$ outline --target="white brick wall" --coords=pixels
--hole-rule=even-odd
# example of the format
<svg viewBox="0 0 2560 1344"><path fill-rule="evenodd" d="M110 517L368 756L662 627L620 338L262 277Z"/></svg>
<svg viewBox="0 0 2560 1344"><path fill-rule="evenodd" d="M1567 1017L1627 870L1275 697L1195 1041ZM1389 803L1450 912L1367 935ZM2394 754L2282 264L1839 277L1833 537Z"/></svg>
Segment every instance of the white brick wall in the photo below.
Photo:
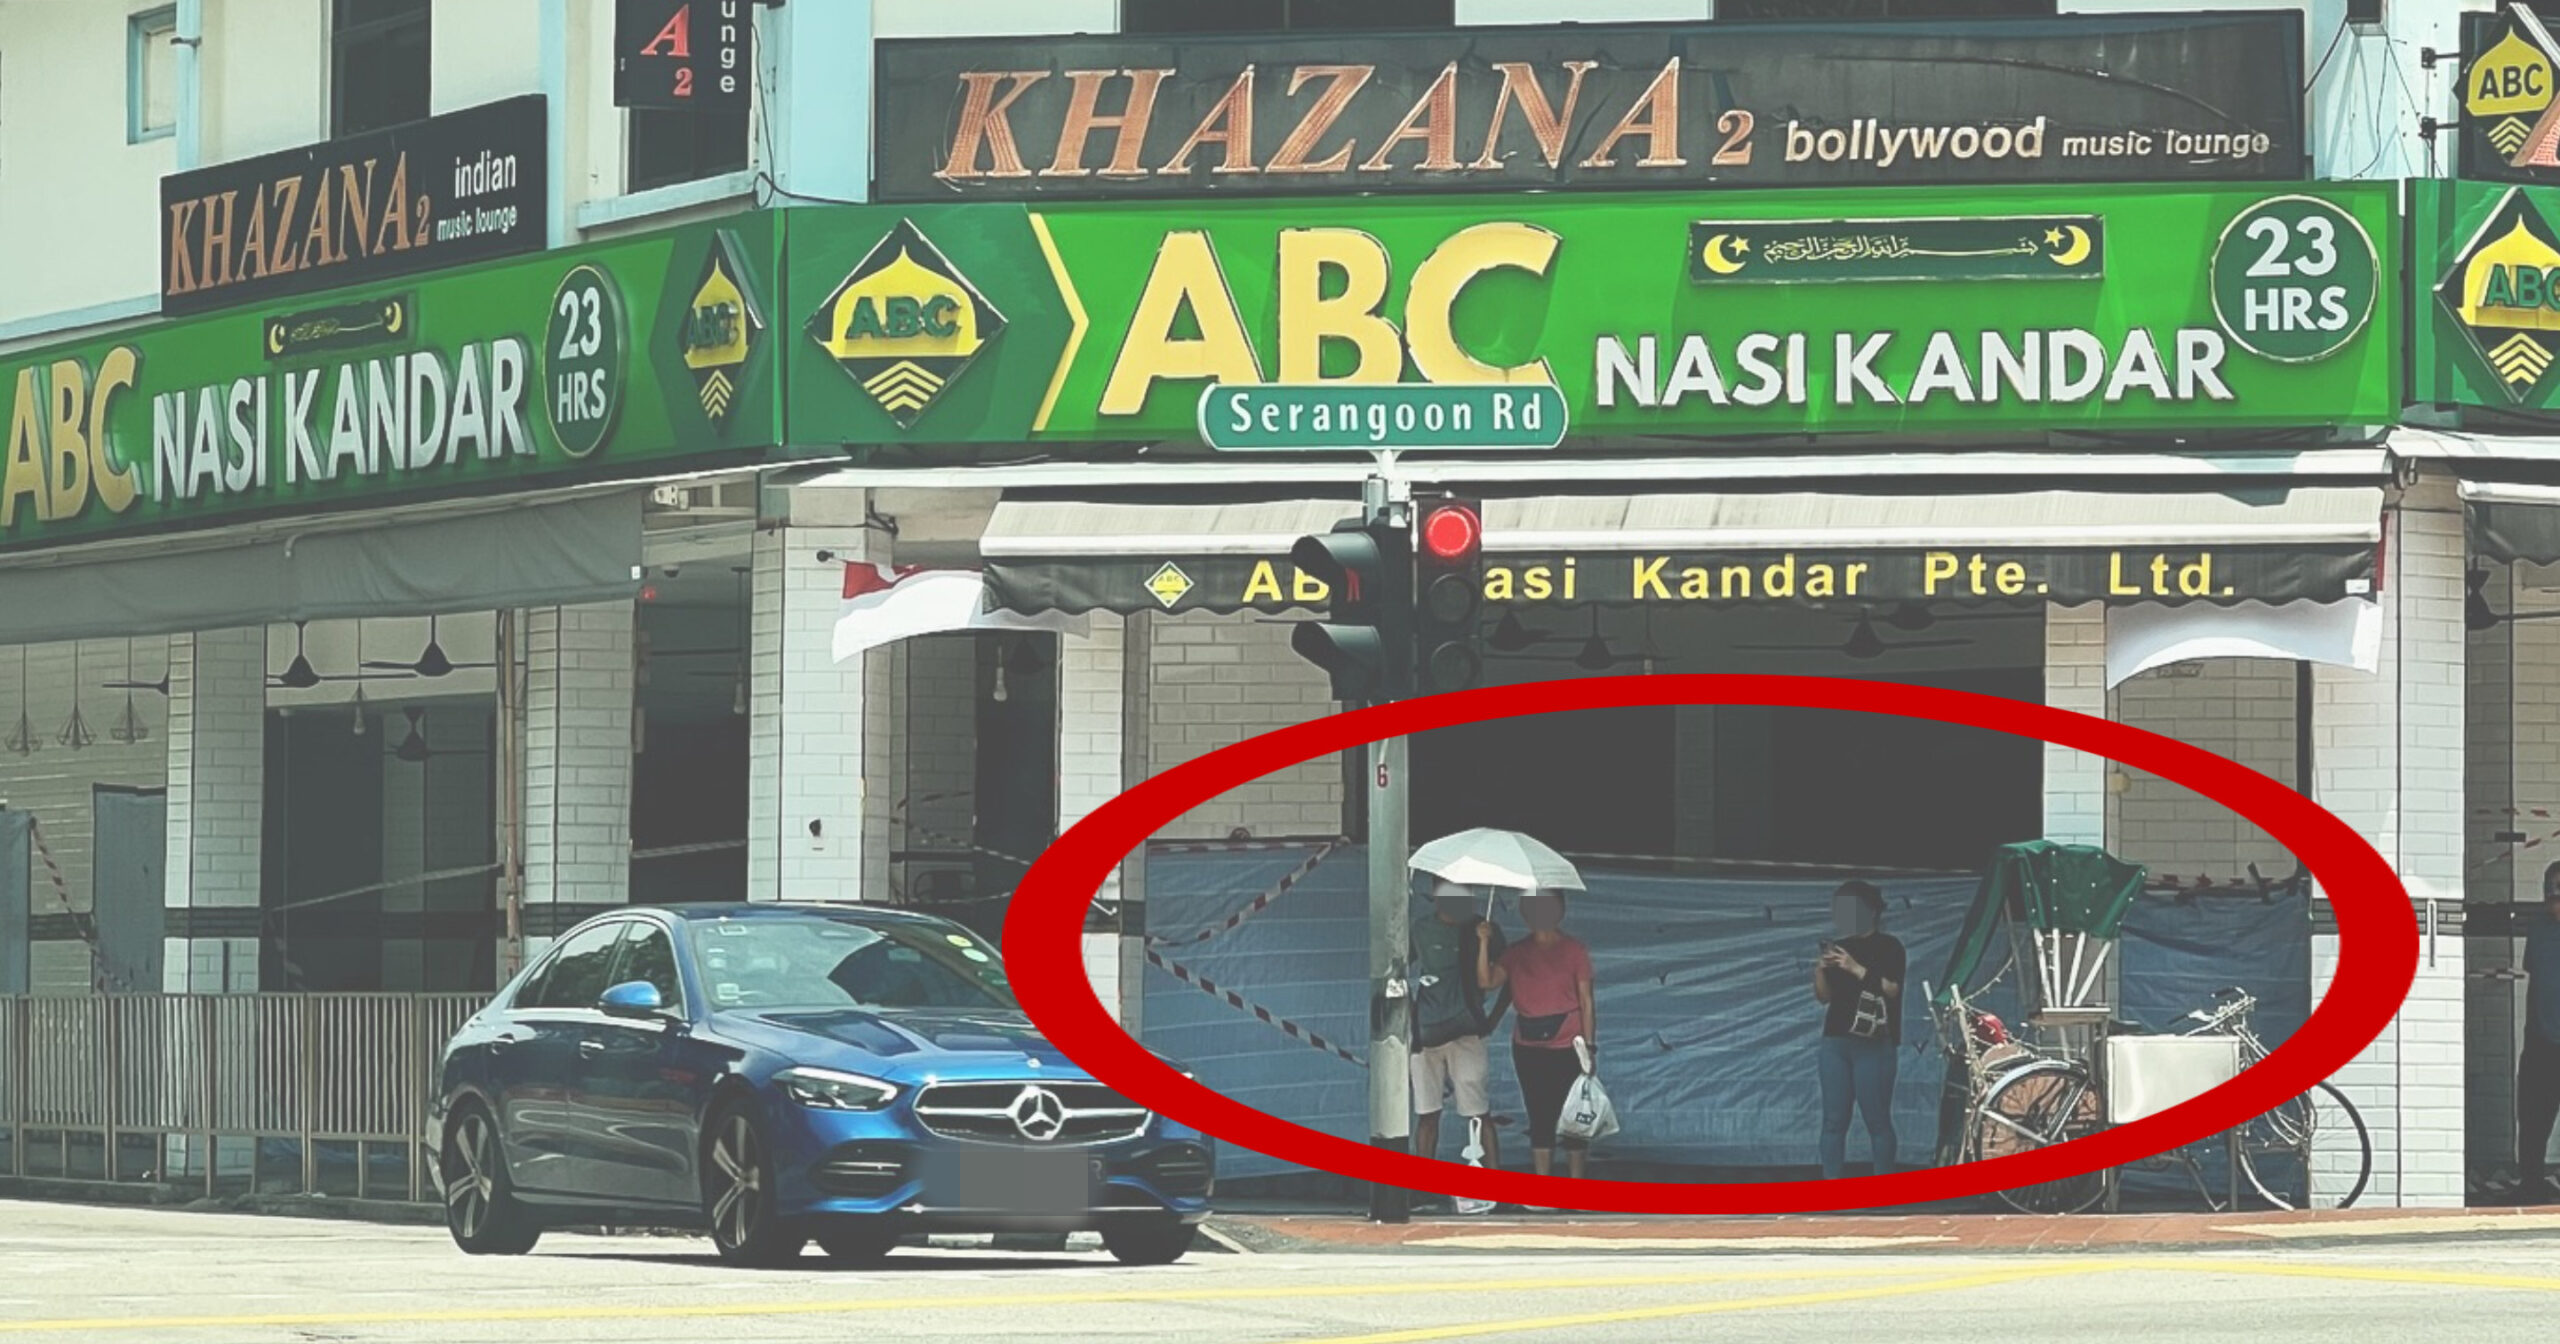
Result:
<svg viewBox="0 0 2560 1344"><path fill-rule="evenodd" d="M877 649L841 666L834 661L831 634L842 603L843 563L870 557L879 534L860 527L793 527L759 532L751 560L750 747L748 886L750 898L807 901L886 899L891 814L898 798L893 764L900 732L893 650ZM866 781L866 768L877 768L878 779Z"/></svg>
<svg viewBox="0 0 2560 1344"><path fill-rule="evenodd" d="M2296 673L2293 663L2266 659L2215 659L2178 665L2187 675L2144 673L2115 688L2113 716L2119 721L2209 750L2282 781L2291 782L2296 772ZM2240 814L2179 784L2143 772L2112 766L2123 782L2112 796L2109 834L2116 851L2127 860L2148 865L2156 876L2189 880L2204 876L2218 883L2242 876L2252 862L2269 878L2281 877L2294 869L2288 852Z"/></svg>
<svg viewBox="0 0 2560 1344"><path fill-rule="evenodd" d="M264 790L266 630L243 628L174 637L169 646L168 787L164 891L169 907L255 907L259 905ZM255 939L171 939L164 950L164 987L172 991L217 992L256 989L258 954Z"/></svg>
<svg viewBox="0 0 2560 1344"><path fill-rule="evenodd" d="M635 692L634 609L626 603L540 609L529 613L525 639L527 670L525 749L526 790L525 903L616 903L629 898L632 716Z"/></svg>
<svg viewBox="0 0 2560 1344"><path fill-rule="evenodd" d="M2315 669L2315 798L2363 833L2394 864L2426 924L2426 903L2461 901L2463 845L2465 642L2462 620L2466 542L2460 505L2448 480L2429 478L2412 487L2385 519L2389 535L2382 662L2377 674L2325 667ZM2464 1201L2464 1047L2462 939L2428 938L2411 998L2383 1037L2331 1080L2362 1110L2378 1154L2371 1203L2410 1206L2458 1206ZM2336 938L2323 934L2314 938L2315 985L2324 995L2334 968Z"/></svg>
<svg viewBox="0 0 2560 1344"><path fill-rule="evenodd" d="M2045 693L2048 706L2100 717L2108 717L2108 698L2105 685L2105 607L2095 603L2077 607L2047 607L2045 630ZM2044 836L2057 842L2106 845L2106 776L2110 764L2102 757L2047 742L2043 748Z"/></svg>
<svg viewBox="0 0 2560 1344"><path fill-rule="evenodd" d="M1324 672L1289 651L1287 624L1261 624L1246 616L1152 617L1150 767L1157 773L1214 750L1275 729L1337 712ZM1195 807L1161 833L1165 838L1222 839L1239 826L1258 837L1337 835L1342 827L1342 776L1338 757L1325 756L1278 772Z"/></svg>
<svg viewBox="0 0 2560 1344"><path fill-rule="evenodd" d="M1085 636L1066 636L1060 640L1058 830L1061 834L1124 790L1127 707L1126 684L1129 619L1094 613ZM1083 961L1098 997L1116 1020L1125 1020L1126 1003L1122 991L1121 937L1097 932L1083 936ZM1111 904L1121 900L1125 864L1107 876L1099 899Z"/></svg>

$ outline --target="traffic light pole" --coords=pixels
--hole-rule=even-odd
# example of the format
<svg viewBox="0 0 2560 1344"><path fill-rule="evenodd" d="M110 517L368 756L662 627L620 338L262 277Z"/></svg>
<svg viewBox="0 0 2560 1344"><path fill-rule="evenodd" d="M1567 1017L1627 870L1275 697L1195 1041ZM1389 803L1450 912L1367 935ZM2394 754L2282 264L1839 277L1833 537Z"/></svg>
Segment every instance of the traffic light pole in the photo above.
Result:
<svg viewBox="0 0 2560 1344"><path fill-rule="evenodd" d="M1410 1019L1410 894L1406 740L1400 736L1378 740L1369 747L1367 827L1371 1012L1368 1058L1371 1142L1374 1146L1404 1153L1411 1150ZM1370 519L1409 523L1410 490L1384 460L1381 473L1364 484L1364 505ZM1376 1184L1371 1189L1371 1220L1401 1224L1410 1218L1410 1192L1399 1186Z"/></svg>

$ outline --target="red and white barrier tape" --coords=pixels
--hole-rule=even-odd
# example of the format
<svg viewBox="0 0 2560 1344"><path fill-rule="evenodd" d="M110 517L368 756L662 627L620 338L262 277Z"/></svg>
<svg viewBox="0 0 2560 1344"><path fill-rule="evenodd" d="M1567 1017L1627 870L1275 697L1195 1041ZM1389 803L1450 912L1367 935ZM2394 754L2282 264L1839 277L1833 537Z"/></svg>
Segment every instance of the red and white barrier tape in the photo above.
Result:
<svg viewBox="0 0 2560 1344"><path fill-rule="evenodd" d="M1149 964L1174 976L1177 980L1223 1001L1233 1008L1251 1015L1303 1044L1332 1055L1356 1066L1366 1067L1361 1057L1300 1024L1285 1018L1192 970L1166 958L1152 947L1145 952Z"/></svg>
<svg viewBox="0 0 2560 1344"><path fill-rule="evenodd" d="M1168 854L1246 852L1261 852L1304 849L1311 845L1334 847L1349 843L1345 838L1320 839L1311 838L1258 840L1149 842L1148 852Z"/></svg>
<svg viewBox="0 0 2560 1344"><path fill-rule="evenodd" d="M1266 909L1304 878L1321 862L1347 841L1330 841L1323 844L1270 888L1260 894L1220 923L1202 928L1190 936L1178 939L1149 935L1146 941L1155 946L1188 946L1208 941L1239 926L1254 915Z"/></svg>

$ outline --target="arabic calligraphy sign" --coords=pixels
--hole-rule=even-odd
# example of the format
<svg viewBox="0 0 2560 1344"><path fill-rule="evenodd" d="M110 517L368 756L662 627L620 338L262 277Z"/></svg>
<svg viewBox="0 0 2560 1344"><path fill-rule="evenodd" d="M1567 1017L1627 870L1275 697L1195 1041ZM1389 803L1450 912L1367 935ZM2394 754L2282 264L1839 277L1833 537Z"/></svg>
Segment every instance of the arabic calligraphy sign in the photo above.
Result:
<svg viewBox="0 0 2560 1344"><path fill-rule="evenodd" d="M2098 215L1805 221L1695 221L1689 229L1689 273L1693 284L1792 283L1888 280L2096 280L2104 275L2104 222Z"/></svg>

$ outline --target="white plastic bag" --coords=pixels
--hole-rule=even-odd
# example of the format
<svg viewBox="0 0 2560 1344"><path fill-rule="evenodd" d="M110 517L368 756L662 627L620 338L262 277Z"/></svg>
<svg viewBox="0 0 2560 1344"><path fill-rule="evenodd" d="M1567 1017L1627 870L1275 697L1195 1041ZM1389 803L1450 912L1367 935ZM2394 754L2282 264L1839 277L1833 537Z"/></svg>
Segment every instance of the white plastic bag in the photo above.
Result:
<svg viewBox="0 0 2560 1344"><path fill-rule="evenodd" d="M1558 1126L1558 1136L1587 1143L1612 1136L1620 1129L1613 1106L1594 1069L1592 1057L1586 1039L1577 1036L1574 1045L1583 1070L1569 1090Z"/></svg>

